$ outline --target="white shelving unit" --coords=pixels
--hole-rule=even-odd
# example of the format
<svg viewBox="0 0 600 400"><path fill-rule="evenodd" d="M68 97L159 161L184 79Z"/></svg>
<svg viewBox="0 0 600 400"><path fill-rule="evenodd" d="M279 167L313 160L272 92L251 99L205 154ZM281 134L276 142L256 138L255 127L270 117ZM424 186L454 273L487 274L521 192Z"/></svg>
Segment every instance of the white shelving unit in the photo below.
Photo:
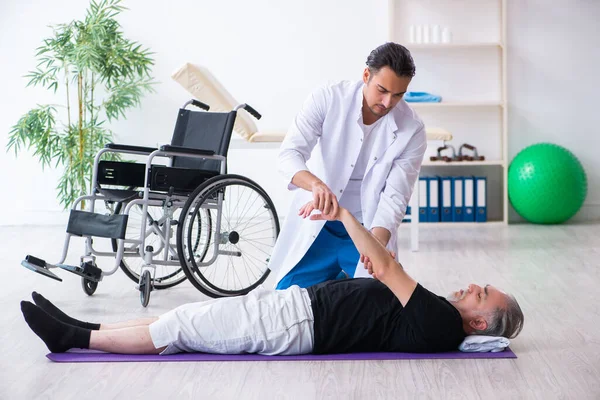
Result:
<svg viewBox="0 0 600 400"><path fill-rule="evenodd" d="M461 107L504 107L504 104L501 102L486 102L482 101L478 102L459 102L456 101L452 102L428 103L411 103L411 107L415 109L415 110L433 108L438 108Z"/></svg>
<svg viewBox="0 0 600 400"><path fill-rule="evenodd" d="M475 166L504 166L504 162L501 160L487 160L479 161L463 162L459 162L447 163L443 161L434 161L424 160L422 166L448 167L457 168L462 167L467 168L471 168Z"/></svg>
<svg viewBox="0 0 600 400"><path fill-rule="evenodd" d="M435 154L437 146L430 146L423 164L426 169L452 169L456 175L470 175L469 169L477 168L477 174L481 174L481 168L501 168L501 174L491 172L490 176L501 176L498 180L488 180L488 216L490 205L495 204L498 209L490 223L508 223L507 161L506 46L506 0L389 0L389 40L404 45L410 50L415 61L417 73L410 87L410 91L423 91L442 96L442 103L409 103L427 125L445 128L453 134L454 138L450 143L457 151L464 142L477 147L478 153L485 156L485 161L469 162L429 162L429 156ZM410 25L437 25L448 28L452 33L452 41L448 43L410 43ZM495 194L500 198L490 199L490 193Z"/></svg>
<svg viewBox="0 0 600 400"><path fill-rule="evenodd" d="M489 43L481 42L477 43L430 43L426 44L418 43L410 43L412 49L427 49L434 50L439 49L446 50L451 49L455 49L476 48L503 47L503 44L499 42L497 43ZM396 0L401 1L403 0Z"/></svg>

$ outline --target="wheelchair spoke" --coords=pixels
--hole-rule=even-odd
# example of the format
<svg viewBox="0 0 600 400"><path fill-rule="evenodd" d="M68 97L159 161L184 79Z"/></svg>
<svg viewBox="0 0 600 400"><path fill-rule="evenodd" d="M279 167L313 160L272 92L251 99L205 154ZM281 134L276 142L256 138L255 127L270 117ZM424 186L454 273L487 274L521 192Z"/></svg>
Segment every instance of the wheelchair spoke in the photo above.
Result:
<svg viewBox="0 0 600 400"><path fill-rule="evenodd" d="M226 199L224 198L222 205L221 212L222 220L221 224L222 223L224 218L227 223L226 231L227 230L231 230L231 211L229 207L226 206L229 204ZM226 208L225 212L222 208ZM225 205L225 207L222 206Z"/></svg>
<svg viewBox="0 0 600 400"><path fill-rule="evenodd" d="M236 229L236 231L241 232L245 232L246 229L248 229L256 227L257 225L264 224L265 222L265 220L259 221L261 222L256 222L251 225L250 226L251 221L252 220L248 221L244 227L240 229ZM257 218L261 216L261 215L265 213L269 213L269 211L268 210L264 210L261 214L256 215Z"/></svg>
<svg viewBox="0 0 600 400"><path fill-rule="evenodd" d="M239 229L235 229L241 232L249 225L254 217L258 217L264 213L268 212L268 210L263 209L263 211L259 214L257 216L257 213L261 210L260 208L256 210L255 213L248 222L247 221L243 228Z"/></svg>
<svg viewBox="0 0 600 400"><path fill-rule="evenodd" d="M243 285L241 279L240 279L234 264L233 263L233 258L232 256L228 256L231 267L231 268L233 275L233 282L235 286L235 277L237 277L237 279L240 285L239 287L243 287ZM235 249L231 247L233 246L229 244L227 247L228 248L231 250L235 250Z"/></svg>
<svg viewBox="0 0 600 400"><path fill-rule="evenodd" d="M250 232L246 232L245 231L244 236L248 237L248 235L251 235L264 232L267 231L272 231L273 229L274 228L270 226L270 227L256 231Z"/></svg>
<svg viewBox="0 0 600 400"><path fill-rule="evenodd" d="M259 262L266 266L266 264L264 264L264 261L259 259L251 254L248 253L244 255L246 255L253 258ZM258 267L256 266L258 265L251 261L253 260L248 259L248 262L254 267ZM242 250L237 244L236 246L241 253L242 251ZM246 265L247 265L246 260L245 258L242 258L245 264ZM262 268L258 268L259 270Z"/></svg>
<svg viewBox="0 0 600 400"><path fill-rule="evenodd" d="M257 237L254 235L260 235L260 234L264 235L266 233L260 233L268 230L272 230L272 228L268 228L270 229L266 229L250 233L247 232L242 230L237 232L241 235L239 236L244 238L247 240L254 240L259 239L262 237ZM265 237L275 240L276 238L272 236L268 236L270 237Z"/></svg>
<svg viewBox="0 0 600 400"><path fill-rule="evenodd" d="M253 258L258 264L253 263L254 266L259 266L259 270L261 269L260 266L267 266L267 264L264 259L261 259L256 256L252 254L247 252L248 253L244 253L246 257L247 256ZM241 252L241 249L240 250Z"/></svg>
<svg viewBox="0 0 600 400"><path fill-rule="evenodd" d="M242 282L237 272L237 270L233 264L233 260L231 260L232 262L232 269L234 276L234 277L238 277L237 278L239 285L238 289L239 288L242 288L243 286ZM234 285L235 283L235 279L234 280ZM231 256L230 259L232 258Z"/></svg>
<svg viewBox="0 0 600 400"><path fill-rule="evenodd" d="M224 275L223 276L223 283L227 277L230 270L229 266L230 266L232 262L231 257L227 257L227 267Z"/></svg>
<svg viewBox="0 0 600 400"><path fill-rule="evenodd" d="M258 250L259 251L267 255L268 256L270 256L270 253L268 253L265 251L259 248L255 245L248 241L243 239L240 239L240 241L243 241L247 243Z"/></svg>
<svg viewBox="0 0 600 400"><path fill-rule="evenodd" d="M229 208L229 212L231 213L238 214L233 216L236 217L239 221L239 206L241 198L240 194L240 190L239 185L237 188L236 186L237 198L238 199L235 206L235 208L234 206L232 211L232 209L228 207Z"/></svg>
<svg viewBox="0 0 600 400"><path fill-rule="evenodd" d="M231 223L230 221L225 214L225 213L222 212L221 215L222 216L221 223L221 228L226 228L223 230L227 231L231 231Z"/></svg>
<svg viewBox="0 0 600 400"><path fill-rule="evenodd" d="M246 210L245 211L243 215L238 219L238 225L237 224L234 228L234 230L237 229L237 225L238 227L240 223L239 221L242 221L245 216L252 208L251 206L258 200L258 197L256 197L249 208ZM256 212L255 213L256 215Z"/></svg>
<svg viewBox="0 0 600 400"><path fill-rule="evenodd" d="M217 177L196 191L187 202L184 208L185 213L178 227L178 242L184 243L178 248L187 254L179 257L190 261L183 264L186 274L194 286L206 294L213 297L238 295L245 294L263 282L269 274L268 264L279 230L279 223L275 209L270 199L261 188L248 179L234 175L224 175L223 178ZM196 220L194 215L200 209L208 210L212 224L205 224L206 217L202 214L202 221ZM214 200L221 192L224 197L219 207L214 208ZM239 255L220 254L238 251ZM220 219L220 226L216 226L216 219ZM210 264L200 265L211 260Z"/></svg>
<svg viewBox="0 0 600 400"><path fill-rule="evenodd" d="M249 243L250 244L254 243L258 244L262 246L271 247L275 247L275 244L273 244L261 242L255 239L239 239ZM263 238L266 239L274 239L272 238Z"/></svg>
<svg viewBox="0 0 600 400"><path fill-rule="evenodd" d="M263 220L254 223L250 225L250 224L252 221L253 220L249 220L246 224L243 229L247 229L256 227L258 225L263 224L266 222L263 218ZM267 210L263 210L261 213L261 214L256 215L256 217L260 217L261 215L265 213L269 213L269 211ZM258 210L257 211L258 213Z"/></svg>
<svg viewBox="0 0 600 400"><path fill-rule="evenodd" d="M271 240L275 239L271 236L265 237L261 237L249 239L247 235L245 235L246 239L244 240L249 241L254 241L258 243L263 243L258 241L260 240ZM272 247L275 245L271 246Z"/></svg>
<svg viewBox="0 0 600 400"><path fill-rule="evenodd" d="M249 278L248 273L249 267L248 269L248 264L245 258L242 258L242 260L245 266L246 266L245 271L246 269L246 277L247 275L249 282L250 280L250 276ZM254 280L257 280L257 276L256 275L252 269L250 269L251 274L252 273Z"/></svg>
<svg viewBox="0 0 600 400"><path fill-rule="evenodd" d="M262 242L257 239L249 239L245 237L241 237L239 241L244 241L251 245L255 246L257 245L264 246L270 248L274 247L274 238L269 237L264 239L270 239L269 243Z"/></svg>
<svg viewBox="0 0 600 400"><path fill-rule="evenodd" d="M251 194L248 194L248 199L246 200L246 204L244 205L242 210L240 210L239 205L238 207L239 201L238 199L238 204L236 204L235 210L237 210L237 221L240 221L241 219L250 208L251 206L254 202L249 206L248 207L248 202L249 202ZM238 190L238 195L239 193L239 188ZM241 198L243 196L240 196L240 200ZM248 209L246 208L247 206L248 208Z"/></svg>

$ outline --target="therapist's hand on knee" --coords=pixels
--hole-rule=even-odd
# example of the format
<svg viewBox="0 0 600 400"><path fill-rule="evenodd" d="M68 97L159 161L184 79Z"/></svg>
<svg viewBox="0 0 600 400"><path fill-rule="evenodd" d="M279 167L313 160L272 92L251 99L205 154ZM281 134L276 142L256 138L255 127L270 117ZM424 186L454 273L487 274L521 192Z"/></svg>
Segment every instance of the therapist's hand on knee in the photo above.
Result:
<svg viewBox="0 0 600 400"><path fill-rule="evenodd" d="M326 184L321 181L313 183L312 187L313 199L314 207L324 213L324 214L336 216L339 210L338 200L336 196Z"/></svg>

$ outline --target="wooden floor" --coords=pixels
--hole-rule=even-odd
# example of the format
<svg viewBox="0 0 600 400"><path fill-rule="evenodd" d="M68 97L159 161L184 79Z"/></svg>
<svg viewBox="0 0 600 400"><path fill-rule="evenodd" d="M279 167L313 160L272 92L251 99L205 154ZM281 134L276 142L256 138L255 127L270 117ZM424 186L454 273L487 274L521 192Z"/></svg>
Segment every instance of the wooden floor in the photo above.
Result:
<svg viewBox="0 0 600 400"><path fill-rule="evenodd" d="M72 315L94 321L114 321L147 315L156 315L180 304L205 298L187 282L178 287L153 293L149 307L143 310L133 284L121 272L104 280L93 297L84 295L77 277L61 270L64 283L56 282L26 270L18 264L27 252L56 262L62 247L64 227L0 227L0 261L5 274L0 283L1 328L0 333L0 399L236 399L306 399L321 398L344 399L478 399L600 399L600 224L549 227L525 225L422 226L420 253L401 252L406 269L427 288L444 295L469 283L490 283L515 294L526 314L525 330L511 345L518 356L516 360L444 360L398 361L168 363L57 364L45 359L46 347L26 326L19 309L19 300L28 299L32 290L39 291ZM408 247L408 228L402 227L402 246ZM80 245L75 244L70 260L77 262Z"/></svg>

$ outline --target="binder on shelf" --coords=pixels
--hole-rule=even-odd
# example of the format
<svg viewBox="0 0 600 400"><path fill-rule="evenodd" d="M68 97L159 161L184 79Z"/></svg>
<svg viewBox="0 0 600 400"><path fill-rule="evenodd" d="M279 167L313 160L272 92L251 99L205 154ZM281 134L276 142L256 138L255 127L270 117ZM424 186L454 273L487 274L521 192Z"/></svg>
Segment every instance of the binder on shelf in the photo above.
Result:
<svg viewBox="0 0 600 400"><path fill-rule="evenodd" d="M463 215L463 195L464 177L452 177L451 180L452 184L451 188L452 208L452 222L461 222L464 220Z"/></svg>
<svg viewBox="0 0 600 400"><path fill-rule="evenodd" d="M475 209L474 205L475 195L475 184L474 179L471 175L470 177L464 177L464 188L463 192L464 194L463 198L464 202L463 213L463 217L465 222L475 222Z"/></svg>
<svg viewBox="0 0 600 400"><path fill-rule="evenodd" d="M412 206L408 205L406 210L404 218L403 217L402 222L407 222L411 221L412 216L411 207Z"/></svg>
<svg viewBox="0 0 600 400"><path fill-rule="evenodd" d="M421 177L419 180L419 222L427 222L428 210L428 197L427 199L428 192L427 188L428 184L427 178Z"/></svg>
<svg viewBox="0 0 600 400"><path fill-rule="evenodd" d="M452 206L453 202L452 189L452 177L441 177L440 180L440 219L443 222L453 222L453 211Z"/></svg>
<svg viewBox="0 0 600 400"><path fill-rule="evenodd" d="M428 222L440 222L439 207L439 177L427 177L428 184L428 188L427 192L428 198Z"/></svg>
<svg viewBox="0 0 600 400"><path fill-rule="evenodd" d="M487 222L487 181L486 177L475 177L475 214L475 218L476 222Z"/></svg>

